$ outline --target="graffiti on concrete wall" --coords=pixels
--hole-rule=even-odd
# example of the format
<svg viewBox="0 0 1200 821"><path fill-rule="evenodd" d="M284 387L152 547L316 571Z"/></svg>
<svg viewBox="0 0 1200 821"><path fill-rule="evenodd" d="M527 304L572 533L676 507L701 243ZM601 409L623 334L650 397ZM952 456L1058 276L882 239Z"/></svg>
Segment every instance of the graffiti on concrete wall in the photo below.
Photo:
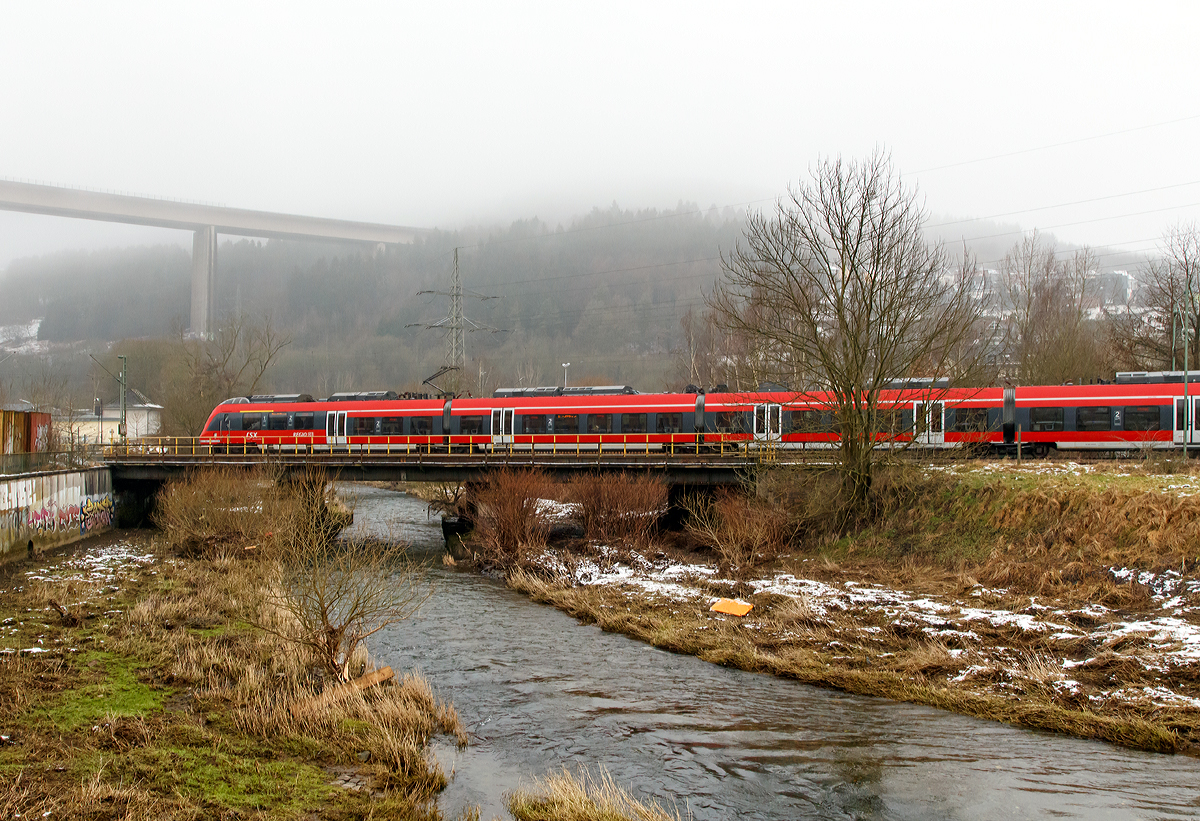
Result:
<svg viewBox="0 0 1200 821"><path fill-rule="evenodd" d="M110 527L115 523L116 503L108 470L95 469L76 472L65 472L26 478L0 479L0 555L27 544L42 545L61 544Z"/></svg>
<svg viewBox="0 0 1200 821"><path fill-rule="evenodd" d="M59 505L55 499L46 500L38 509L29 508L25 518L25 524L32 532L43 535L53 533L65 533L77 530L81 535L112 525L114 502L113 494L109 493L101 496L86 497L80 504Z"/></svg>

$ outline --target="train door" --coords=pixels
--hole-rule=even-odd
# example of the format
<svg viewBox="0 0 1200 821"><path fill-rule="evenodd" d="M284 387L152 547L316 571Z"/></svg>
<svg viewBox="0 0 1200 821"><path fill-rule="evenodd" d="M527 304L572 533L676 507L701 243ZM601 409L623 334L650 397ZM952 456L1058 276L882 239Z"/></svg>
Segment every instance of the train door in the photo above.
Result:
<svg viewBox="0 0 1200 821"><path fill-rule="evenodd" d="M1200 444L1200 433L1197 429L1197 413L1200 409L1200 399L1193 397L1188 397L1192 404L1192 412L1189 419L1190 424L1185 425L1184 398L1175 399L1175 419L1173 441L1176 445L1184 444L1185 427L1190 428L1190 434L1187 440L1188 445Z"/></svg>
<svg viewBox="0 0 1200 821"><path fill-rule="evenodd" d="M491 440L494 448L501 445L511 446L514 440L513 436L514 418L515 410L511 408L492 409L491 420Z"/></svg>
<svg viewBox="0 0 1200 821"><path fill-rule="evenodd" d="M944 402L914 402L914 437L917 444L932 445L939 445L944 444Z"/></svg>
<svg viewBox="0 0 1200 821"><path fill-rule="evenodd" d="M346 446L347 442L346 430L347 426L347 411L332 411L327 413L326 418L326 430L327 442L332 450L335 447L342 447Z"/></svg>
<svg viewBox="0 0 1200 821"><path fill-rule="evenodd" d="M782 406L778 404L761 404L754 407L754 440L761 442L779 442L781 433L781 422Z"/></svg>

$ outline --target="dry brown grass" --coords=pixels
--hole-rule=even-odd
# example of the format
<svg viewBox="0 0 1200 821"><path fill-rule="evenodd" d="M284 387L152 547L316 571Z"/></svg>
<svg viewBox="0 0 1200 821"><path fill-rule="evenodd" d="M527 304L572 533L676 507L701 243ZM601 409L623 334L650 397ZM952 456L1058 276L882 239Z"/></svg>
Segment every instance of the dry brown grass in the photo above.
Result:
<svg viewBox="0 0 1200 821"><path fill-rule="evenodd" d="M1164 752L1194 750L1200 727L1190 728L1183 711L1122 706L1120 710L1100 712L1087 703L1067 703L1053 688L1056 672L1045 653L1028 647L1020 651L1017 679L1025 688L1023 697L1014 698L1012 690L991 691L990 684L1010 678L994 665L964 683L951 683L948 678L965 667L982 661L970 652L956 657L943 642L930 642L921 631L905 635L895 627L864 634L855 614L836 610L819 616L804 608L775 607L761 597L750 597L764 614L756 630L741 629L742 623L713 616L702 604L687 608L676 602L657 604L633 592L599 586L570 587L525 573L509 576L510 585L537 600L554 605L580 619L672 651L691 654L711 662L861 694L915 702L983 718L1090 738L1097 738L1134 748ZM1084 666L1071 670L1079 682L1101 673ZM1020 645L1021 636L997 635L996 639Z"/></svg>
<svg viewBox="0 0 1200 821"><path fill-rule="evenodd" d="M1081 487L1042 489L1016 492L991 518L991 525L999 531L1018 534L1015 553L1023 558L1060 560L1073 558L1084 559L1091 563L1146 568L1177 568L1200 557L1200 498L1108 488L1102 491Z"/></svg>
<svg viewBox="0 0 1200 821"><path fill-rule="evenodd" d="M551 484L543 471L536 469L514 469L506 468L492 472L477 494L477 507L474 546L479 562L487 567L505 570L529 566L532 558L542 552L547 544L548 526L545 515L539 510L539 500L546 496Z"/></svg>
<svg viewBox="0 0 1200 821"><path fill-rule="evenodd" d="M669 812L656 803L639 801L615 783L610 775L602 770L599 776L589 776L585 771L576 776L565 770L534 780L531 787L519 789L507 796L506 805L517 821L680 821L679 813Z"/></svg>
<svg viewBox="0 0 1200 821"><path fill-rule="evenodd" d="M642 548L649 543L660 515L666 510L668 501L668 488L662 480L651 475L622 473L616 476L592 474L575 477L569 484L568 493L570 500L580 505L582 521L588 538L600 542L621 542Z"/></svg>

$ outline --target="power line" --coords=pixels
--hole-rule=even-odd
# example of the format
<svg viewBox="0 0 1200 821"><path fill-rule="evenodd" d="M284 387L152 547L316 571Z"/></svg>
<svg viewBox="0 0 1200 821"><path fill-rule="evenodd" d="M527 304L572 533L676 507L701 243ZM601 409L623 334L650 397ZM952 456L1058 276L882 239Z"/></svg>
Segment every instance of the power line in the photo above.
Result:
<svg viewBox="0 0 1200 821"><path fill-rule="evenodd" d="M495 284L491 287L501 288L510 285L537 283L542 283L585 276L596 276L614 273L624 273L642 271L674 266L716 261L721 260L720 256L676 261L623 268L581 272L521 280L511 280L507 282Z"/></svg>
<svg viewBox="0 0 1200 821"><path fill-rule="evenodd" d="M1195 185L1200 184L1200 180L1183 183L1179 183L1118 194L1108 195L1052 205L1042 206L983 216L932 224L924 227L933 228L992 219L1064 207L1101 201Z"/></svg>
<svg viewBox="0 0 1200 821"><path fill-rule="evenodd" d="M1032 147L1009 152L922 169L908 173L915 175L1010 157L1082 143L1149 129L1200 119L1200 114L1175 119L1103 133L1045 145Z"/></svg>

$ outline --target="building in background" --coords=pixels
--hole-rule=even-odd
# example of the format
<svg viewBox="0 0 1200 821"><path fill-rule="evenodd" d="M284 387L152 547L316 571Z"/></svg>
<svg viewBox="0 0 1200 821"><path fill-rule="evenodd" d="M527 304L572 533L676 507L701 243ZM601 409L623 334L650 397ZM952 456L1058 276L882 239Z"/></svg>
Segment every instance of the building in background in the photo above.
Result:
<svg viewBox="0 0 1200 821"><path fill-rule="evenodd" d="M91 410L78 410L71 414L56 413L55 427L77 446L101 443L106 444L120 440L120 404L97 405ZM163 406L151 403L126 404L127 435L129 439L158 435L161 431Z"/></svg>

